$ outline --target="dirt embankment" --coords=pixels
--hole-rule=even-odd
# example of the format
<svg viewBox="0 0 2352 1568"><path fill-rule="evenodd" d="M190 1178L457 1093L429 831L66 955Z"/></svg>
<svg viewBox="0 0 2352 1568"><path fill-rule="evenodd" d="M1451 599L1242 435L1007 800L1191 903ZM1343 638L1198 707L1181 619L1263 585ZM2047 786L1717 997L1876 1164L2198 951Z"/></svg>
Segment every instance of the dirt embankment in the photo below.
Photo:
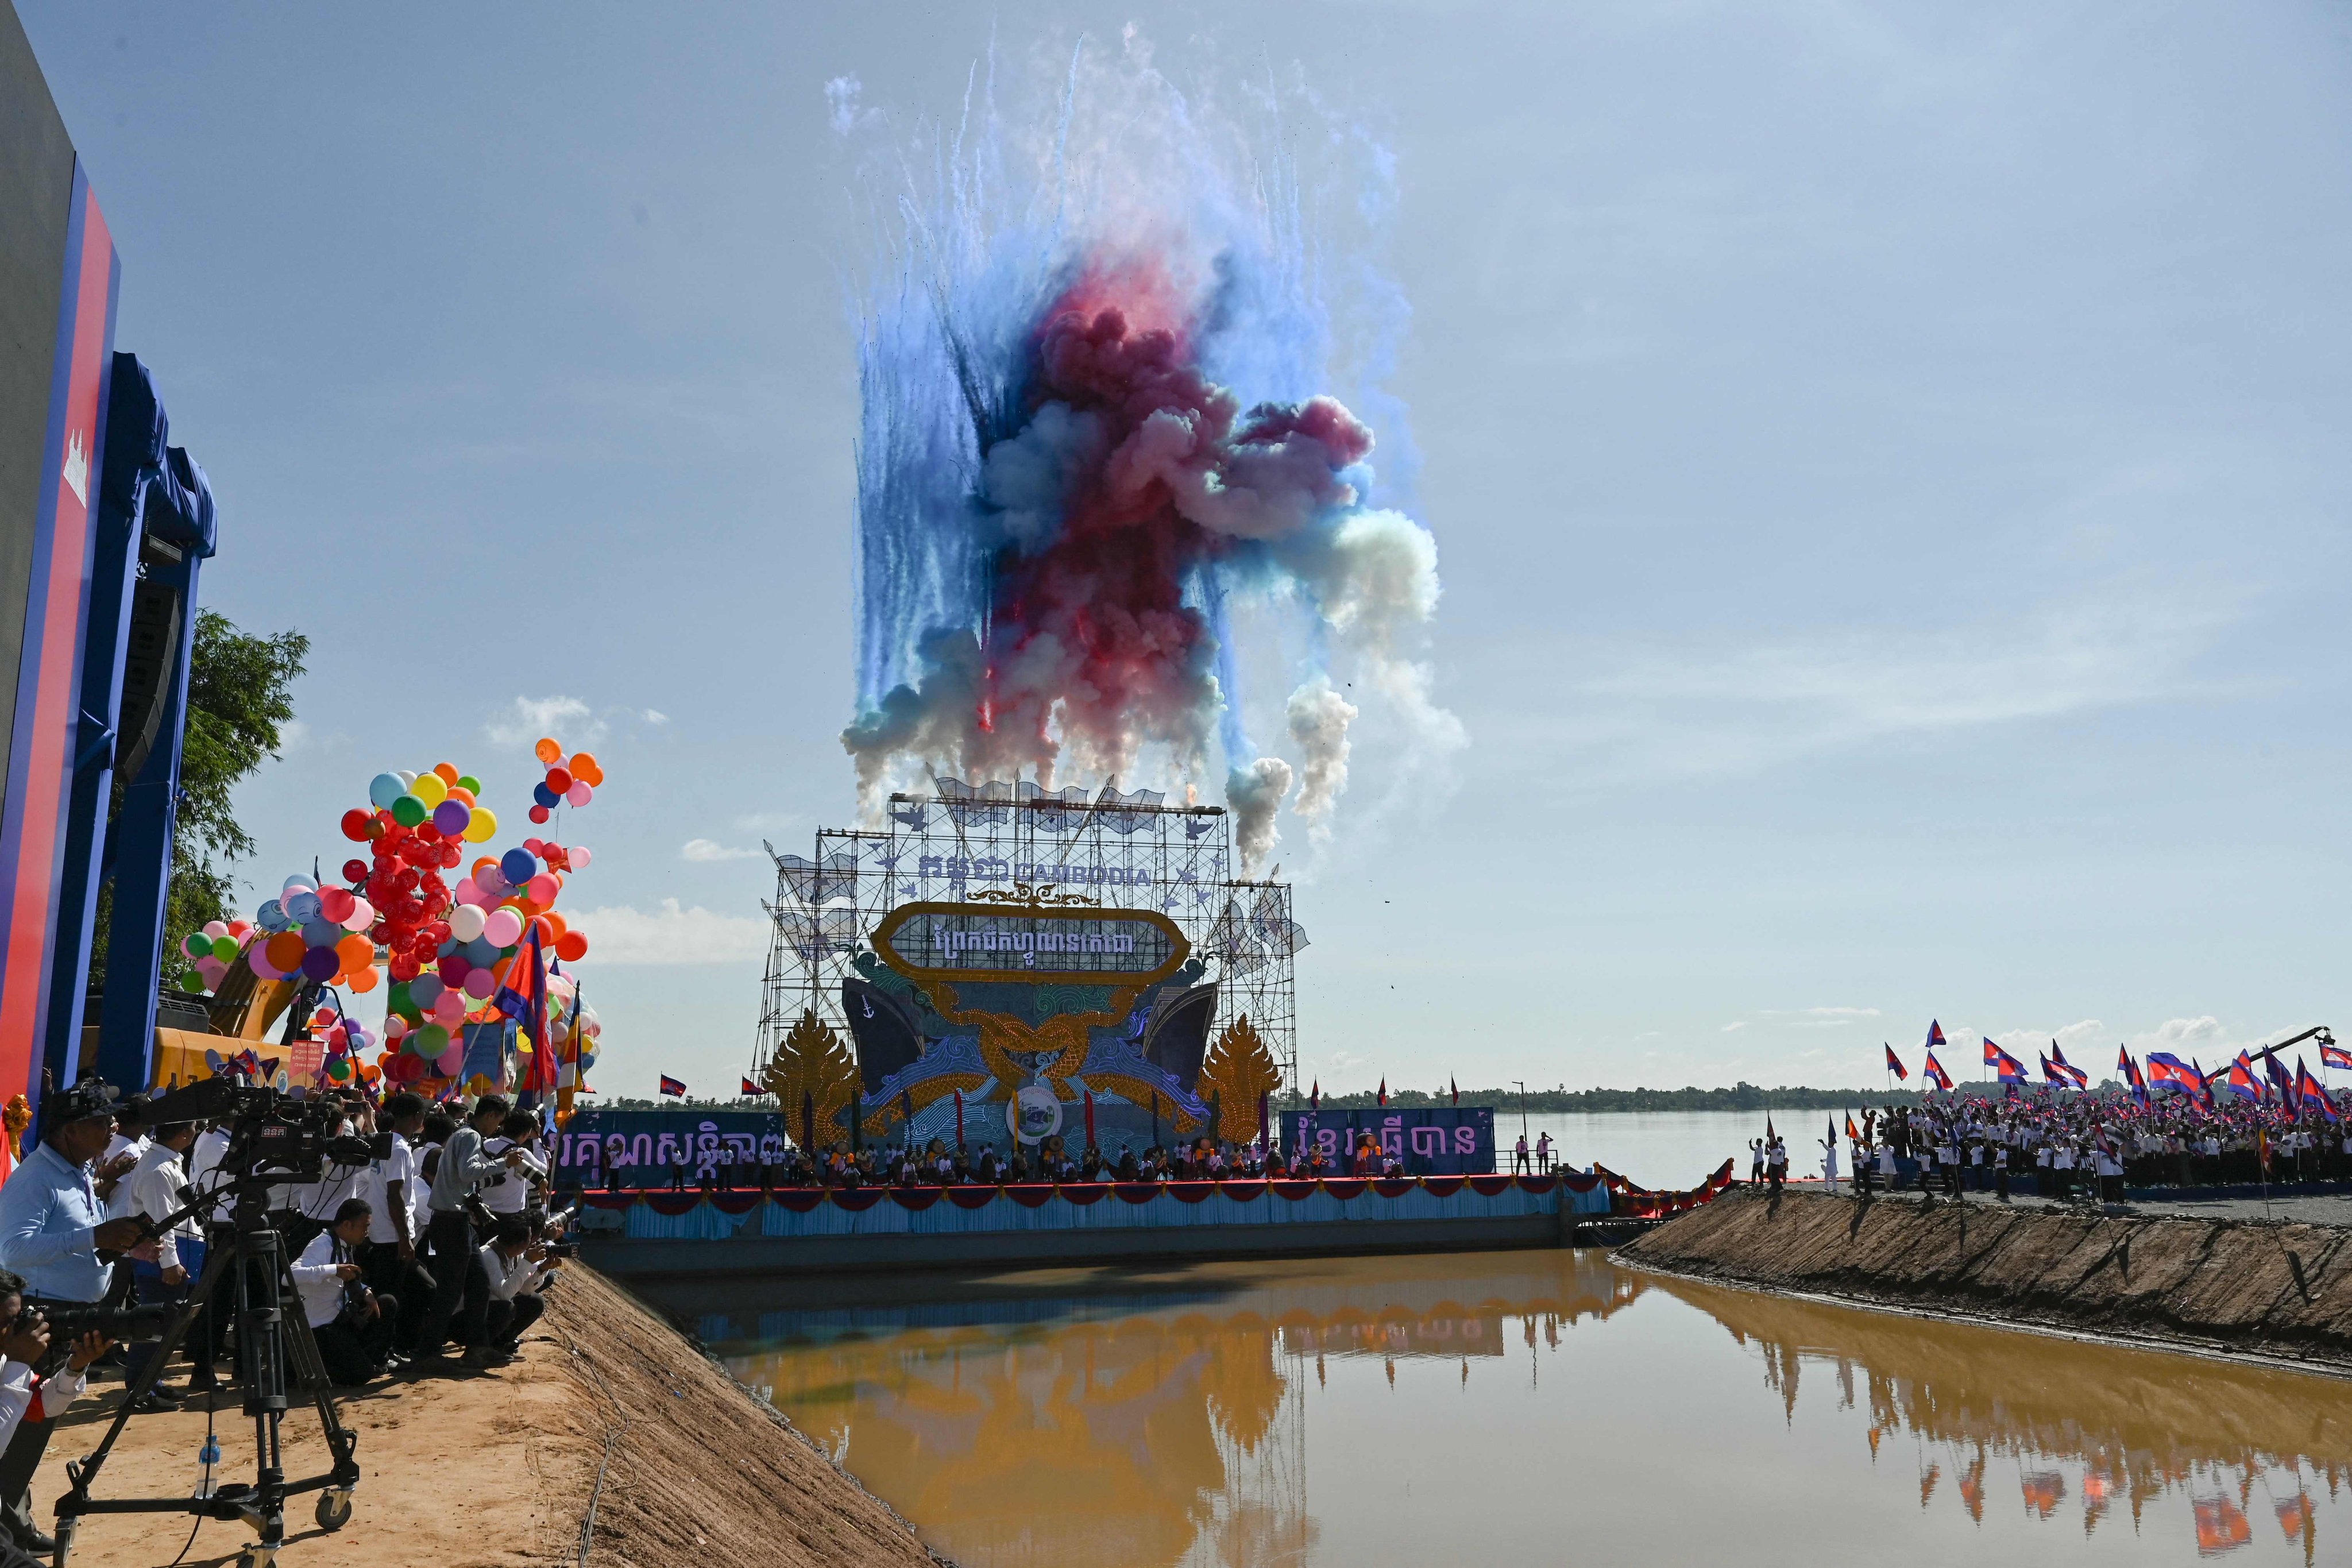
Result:
<svg viewBox="0 0 2352 1568"><path fill-rule="evenodd" d="M864 1568L870 1564L928 1568L940 1562L896 1515L838 1469L770 1408L731 1383L665 1323L601 1277L571 1266L517 1363L504 1368L382 1384L341 1405L363 1474L350 1522L331 1535L312 1524L313 1494L296 1499L288 1514L289 1556L308 1568L558 1568L578 1564L593 1491L592 1567ZM194 1405L177 1413L134 1416L100 1478L99 1497L185 1495L195 1484L206 1416ZM146 1568L173 1560L195 1521L184 1515L94 1515L80 1530L73 1561L89 1568ZM121 1384L95 1384L55 1433L35 1486L36 1510L45 1525L65 1484L64 1464L90 1451L121 1396ZM215 1415L226 1480L252 1479L252 1427L231 1399ZM289 1476L318 1474L326 1465L316 1417L305 1406L286 1419ZM205 1521L184 1561L191 1565L228 1563L250 1534L240 1526Z"/></svg>
<svg viewBox="0 0 2352 1568"><path fill-rule="evenodd" d="M1742 1193L1690 1212L1620 1249L1618 1261L1668 1274L2035 1326L2352 1368L2352 1228L2201 1219L2103 1217L1899 1199L1864 1203L1823 1194Z"/></svg>

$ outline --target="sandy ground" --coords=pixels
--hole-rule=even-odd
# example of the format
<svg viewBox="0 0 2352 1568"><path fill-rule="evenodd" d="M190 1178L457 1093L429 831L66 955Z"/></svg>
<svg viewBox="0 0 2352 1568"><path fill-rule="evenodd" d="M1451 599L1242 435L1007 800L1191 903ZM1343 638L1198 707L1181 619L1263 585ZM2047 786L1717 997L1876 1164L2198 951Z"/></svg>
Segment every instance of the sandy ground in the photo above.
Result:
<svg viewBox="0 0 2352 1568"><path fill-rule="evenodd" d="M598 1489L590 1564L774 1565L778 1568L935 1563L903 1521L832 1466L779 1416L726 1379L673 1331L606 1280L570 1267L517 1363L493 1370L446 1373L382 1384L340 1402L363 1475L349 1523L331 1534L314 1524L312 1493L289 1506L284 1564L307 1568L510 1567L578 1563L591 1491ZM179 1515L90 1516L77 1539L72 1563L90 1568L159 1568L173 1562L196 1528L184 1564L231 1563L250 1534L243 1526ZM197 1483L207 1416L194 1406L180 1412L133 1416L100 1475L98 1497L187 1495ZM94 1448L121 1396L120 1383L96 1384L54 1434L34 1494L45 1524L66 1484L64 1465ZM325 1471L326 1449L316 1415L307 1405L285 1420L286 1469L293 1479ZM223 1450L222 1479L253 1479L253 1427L232 1397L214 1417Z"/></svg>

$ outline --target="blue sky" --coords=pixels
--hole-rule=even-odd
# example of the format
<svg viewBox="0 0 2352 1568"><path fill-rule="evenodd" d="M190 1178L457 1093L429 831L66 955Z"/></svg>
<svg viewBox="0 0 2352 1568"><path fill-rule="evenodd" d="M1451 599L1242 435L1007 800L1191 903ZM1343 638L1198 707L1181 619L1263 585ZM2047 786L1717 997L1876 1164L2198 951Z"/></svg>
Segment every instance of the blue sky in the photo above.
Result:
<svg viewBox="0 0 2352 1568"><path fill-rule="evenodd" d="M2215 1048L2344 1015L2347 392L2352 390L2352 39L2335 7L1402 5L1154 7L1145 17L1162 68L1204 96L1277 66L1393 151L1400 199L1385 261L1413 311L1391 390L1412 410L1417 514L1438 536L1445 593L1429 657L1469 745L1437 771L1369 731L1332 844L1282 854L1299 881L1301 1058L1323 1084L1864 1082L1938 1016L1972 1068L1974 1036L2065 1042L2106 1063L2118 1039ZM847 74L893 116L950 112L992 21L968 6L181 8L17 0L123 255L119 345L146 358L223 504L206 599L247 626L311 634L299 737L242 797L268 884L338 849L333 820L379 769L454 760L518 804L541 727L600 752L610 779L573 835L599 853L565 903L608 912L584 984L607 1022L606 1090L645 1091L659 1070L722 1089L750 1059L769 873L756 844L847 820L853 373L844 270L862 255L857 163L828 127L824 82ZM994 20L1013 62L1118 35L1134 12L1054 5Z"/></svg>

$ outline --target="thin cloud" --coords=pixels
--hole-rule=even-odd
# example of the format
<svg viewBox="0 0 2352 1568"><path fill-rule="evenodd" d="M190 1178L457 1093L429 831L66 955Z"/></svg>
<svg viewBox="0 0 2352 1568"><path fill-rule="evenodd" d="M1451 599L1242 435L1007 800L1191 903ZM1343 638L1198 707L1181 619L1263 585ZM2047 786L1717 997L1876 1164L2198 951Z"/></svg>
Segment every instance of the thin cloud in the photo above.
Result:
<svg viewBox="0 0 2352 1568"><path fill-rule="evenodd" d="M761 850L724 846L709 838L697 837L687 842L681 848L680 858L686 861L698 863L715 863L760 858Z"/></svg>
<svg viewBox="0 0 2352 1568"><path fill-rule="evenodd" d="M646 721L656 726L667 724L669 720L667 715L656 710L647 709L644 710L643 716Z"/></svg>
<svg viewBox="0 0 2352 1568"><path fill-rule="evenodd" d="M1570 715L1552 733L1596 782L1623 783L1756 772L1806 755L1896 737L1966 731L2226 689L2194 674L2192 665L2240 616L2242 596L2224 591L2198 595L2113 584L2102 593L2020 616L1938 631L1865 630L1755 644L1718 652L1680 647L1615 656L1576 688Z"/></svg>
<svg viewBox="0 0 2352 1568"><path fill-rule="evenodd" d="M518 695L509 706L483 724L483 732L491 742L502 745L528 744L542 737L553 736L569 746L583 748L602 742L609 730L605 721L596 715L586 701L575 697L559 695L536 698Z"/></svg>
<svg viewBox="0 0 2352 1568"><path fill-rule="evenodd" d="M599 963L624 965L674 966L707 965L756 960L766 955L772 926L764 918L728 916L700 907L684 908L672 897L649 912L620 905L582 911L570 923L588 937L594 958Z"/></svg>

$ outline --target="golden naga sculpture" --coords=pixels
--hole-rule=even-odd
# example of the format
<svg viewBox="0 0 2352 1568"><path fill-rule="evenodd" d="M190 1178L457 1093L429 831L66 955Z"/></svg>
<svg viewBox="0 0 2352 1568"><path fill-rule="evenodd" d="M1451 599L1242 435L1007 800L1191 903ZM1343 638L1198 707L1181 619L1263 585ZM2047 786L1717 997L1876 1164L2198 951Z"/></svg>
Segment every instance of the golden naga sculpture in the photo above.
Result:
<svg viewBox="0 0 2352 1568"><path fill-rule="evenodd" d="M1264 1039L1244 1014L1220 1034L1201 1067L1197 1088L1200 1098L1217 1106L1219 1139L1244 1143L1258 1135L1258 1110L1261 1096L1270 1096L1281 1088L1281 1072Z"/></svg>
<svg viewBox="0 0 2352 1568"><path fill-rule="evenodd" d="M762 1072L763 1086L778 1098L790 1133L802 1136L804 1099L813 1110L818 1147L833 1142L858 1086L858 1071L854 1056L836 1033L809 1010L793 1026Z"/></svg>

